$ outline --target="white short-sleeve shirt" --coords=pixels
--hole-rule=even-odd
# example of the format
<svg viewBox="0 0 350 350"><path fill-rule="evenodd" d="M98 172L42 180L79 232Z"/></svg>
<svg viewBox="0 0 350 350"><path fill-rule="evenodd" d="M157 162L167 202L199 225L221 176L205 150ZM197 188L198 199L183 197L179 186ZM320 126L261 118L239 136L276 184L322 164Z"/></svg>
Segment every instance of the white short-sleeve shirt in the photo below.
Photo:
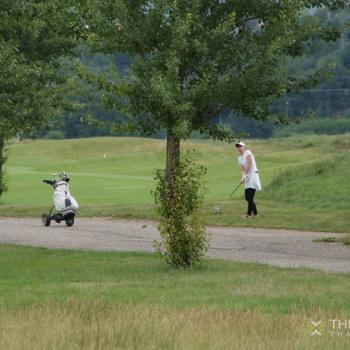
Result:
<svg viewBox="0 0 350 350"><path fill-rule="evenodd" d="M247 168L248 160L247 161L248 156L251 156L252 164L251 162L251 167L248 174L247 173L247 178L245 184L245 188L252 188L257 190L261 190L261 184L257 166L256 163L255 158L253 154L250 150L246 150L243 154L238 157L238 163L246 169Z"/></svg>

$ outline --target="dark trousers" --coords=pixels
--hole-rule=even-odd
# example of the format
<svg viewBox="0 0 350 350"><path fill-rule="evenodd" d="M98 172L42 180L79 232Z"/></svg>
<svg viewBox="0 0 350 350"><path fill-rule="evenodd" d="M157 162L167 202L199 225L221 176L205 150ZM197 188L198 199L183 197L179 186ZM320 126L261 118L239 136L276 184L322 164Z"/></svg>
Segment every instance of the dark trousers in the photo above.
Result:
<svg viewBox="0 0 350 350"><path fill-rule="evenodd" d="M257 209L254 200L254 198L256 190L252 188L249 188L245 189L245 199L247 200L248 204L247 216L248 215L252 215L252 213L255 215L257 215Z"/></svg>

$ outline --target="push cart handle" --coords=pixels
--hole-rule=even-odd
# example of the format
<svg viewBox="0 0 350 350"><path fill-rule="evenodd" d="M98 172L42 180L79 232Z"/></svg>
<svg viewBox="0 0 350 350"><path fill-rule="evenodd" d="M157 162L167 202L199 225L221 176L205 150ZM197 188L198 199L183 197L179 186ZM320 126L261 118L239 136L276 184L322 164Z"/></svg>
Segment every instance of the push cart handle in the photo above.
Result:
<svg viewBox="0 0 350 350"><path fill-rule="evenodd" d="M55 181L51 180L42 180L42 182L50 185L54 185Z"/></svg>

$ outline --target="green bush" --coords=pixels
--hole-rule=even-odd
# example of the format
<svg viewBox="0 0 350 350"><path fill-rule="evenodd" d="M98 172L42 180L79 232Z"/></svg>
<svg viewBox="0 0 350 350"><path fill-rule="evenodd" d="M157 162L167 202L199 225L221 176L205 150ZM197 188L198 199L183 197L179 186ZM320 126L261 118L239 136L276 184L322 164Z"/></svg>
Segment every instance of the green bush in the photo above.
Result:
<svg viewBox="0 0 350 350"><path fill-rule="evenodd" d="M167 263L177 268L182 267L188 268L199 262L201 258L207 250L208 240L204 225L198 212L199 208L203 202L205 188L202 182L202 178L206 171L204 167L194 163L189 156L181 157L179 164L174 170L172 181L172 191L170 192L165 178L165 174L164 170L157 170L156 175L157 186L154 194L155 200L161 219L158 227L162 240L162 245L156 247L158 251L165 259Z"/></svg>

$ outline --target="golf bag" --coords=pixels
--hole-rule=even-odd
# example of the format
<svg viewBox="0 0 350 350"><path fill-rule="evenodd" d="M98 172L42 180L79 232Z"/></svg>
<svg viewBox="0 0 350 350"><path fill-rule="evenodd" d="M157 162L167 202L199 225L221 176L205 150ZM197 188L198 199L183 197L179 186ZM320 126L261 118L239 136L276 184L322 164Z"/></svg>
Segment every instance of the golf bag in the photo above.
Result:
<svg viewBox="0 0 350 350"><path fill-rule="evenodd" d="M53 180L43 180L43 182L52 186L54 190L53 197L54 206L51 209L49 214L42 214L42 222L44 226L50 226L51 220L55 220L58 223L65 221L67 226L73 226L74 222L75 215L79 207L77 202L74 197L70 194L69 185L70 180L65 172L59 174L60 180L57 181ZM52 213L55 208L56 213Z"/></svg>
<svg viewBox="0 0 350 350"><path fill-rule="evenodd" d="M63 181L58 181L53 184L54 189L53 198L55 209L59 212L64 214L66 212L72 210L76 212L78 208L78 204L74 197L70 194L69 187L69 183L66 181L61 180Z"/></svg>

